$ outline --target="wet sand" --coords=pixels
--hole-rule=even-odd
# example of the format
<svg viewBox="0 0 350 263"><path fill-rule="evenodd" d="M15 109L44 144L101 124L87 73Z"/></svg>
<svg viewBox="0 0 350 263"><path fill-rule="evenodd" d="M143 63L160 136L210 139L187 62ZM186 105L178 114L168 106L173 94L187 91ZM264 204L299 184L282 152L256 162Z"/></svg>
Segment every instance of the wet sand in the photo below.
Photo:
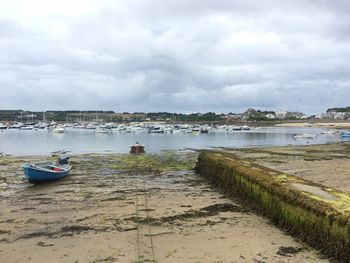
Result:
<svg viewBox="0 0 350 263"><path fill-rule="evenodd" d="M318 145L300 146L270 147L243 149L234 149L229 152L235 153L240 158L247 159L264 166L304 178L321 184L327 186L332 187L350 194L350 142L342 142L342 143Z"/></svg>
<svg viewBox="0 0 350 263"><path fill-rule="evenodd" d="M25 158L1 159L0 164L0 262L185 262L327 262L316 251L297 241L237 201L227 198L223 194L189 169L183 169L184 158L189 158L193 166L194 152L189 156L180 156L181 164L167 158L159 158L169 169L159 169L142 163L139 159L112 155L81 155L72 158L74 168L70 176L57 182L41 185L30 185L24 181L20 168Z"/></svg>
<svg viewBox="0 0 350 263"><path fill-rule="evenodd" d="M289 122L277 124L274 126L279 127L308 127L327 128L335 128L350 129L350 121L344 121L342 122L314 122L310 123L306 122Z"/></svg>

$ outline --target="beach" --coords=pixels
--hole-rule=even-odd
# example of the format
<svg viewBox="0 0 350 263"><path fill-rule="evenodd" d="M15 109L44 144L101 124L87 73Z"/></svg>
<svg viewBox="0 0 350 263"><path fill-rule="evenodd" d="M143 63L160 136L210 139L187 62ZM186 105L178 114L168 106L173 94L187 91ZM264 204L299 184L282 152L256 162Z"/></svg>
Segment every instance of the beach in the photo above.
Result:
<svg viewBox="0 0 350 263"><path fill-rule="evenodd" d="M313 121L311 122L288 122L276 124L273 126L280 127L309 127L326 128L330 129L333 128L346 129L350 129L350 121L336 122L318 122Z"/></svg>
<svg viewBox="0 0 350 263"><path fill-rule="evenodd" d="M25 162L42 159L44 157L8 157L0 159L1 176L0 223L0 262L199 262L330 262L315 250L298 241L274 226L271 222L236 200L228 197L219 189L211 185L204 179L194 173L193 169L198 153L189 151L180 154L172 152L168 154L136 156L114 154L104 155L82 155L72 156L73 171L70 176L54 183L39 185L31 185L25 182L20 166Z"/></svg>

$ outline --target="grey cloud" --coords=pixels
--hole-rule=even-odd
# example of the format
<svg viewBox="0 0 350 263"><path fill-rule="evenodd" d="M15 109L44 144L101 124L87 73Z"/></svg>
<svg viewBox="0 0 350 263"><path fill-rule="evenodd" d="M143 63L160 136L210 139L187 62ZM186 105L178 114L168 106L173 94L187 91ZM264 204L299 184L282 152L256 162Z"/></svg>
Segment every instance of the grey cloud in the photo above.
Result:
<svg viewBox="0 0 350 263"><path fill-rule="evenodd" d="M28 16L10 15L0 12L0 93L0 105L5 108L46 109L108 109L122 111L215 111L219 112L240 111L250 107L280 110L300 110L309 113L324 112L327 107L348 106L344 95L350 92L349 68L350 46L348 35L350 20L346 11L350 9L347 1L288 1L178 1L123 1L103 2L90 0L97 7L89 11L72 15L61 10L57 15L38 15L37 20L29 15L34 10L28 10Z"/></svg>

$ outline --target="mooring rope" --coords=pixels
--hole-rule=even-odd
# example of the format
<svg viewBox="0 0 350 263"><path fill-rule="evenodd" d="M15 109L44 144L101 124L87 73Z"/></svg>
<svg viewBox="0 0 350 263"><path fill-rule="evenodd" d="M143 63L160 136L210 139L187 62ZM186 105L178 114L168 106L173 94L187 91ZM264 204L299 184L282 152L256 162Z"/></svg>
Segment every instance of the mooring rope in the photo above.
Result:
<svg viewBox="0 0 350 263"><path fill-rule="evenodd" d="M148 230L150 239L152 255L153 261L154 263L156 262L155 257L154 247L153 242L153 237L151 231L150 223L149 212L147 196L145 184L145 178L143 181L143 188L145 204L145 208L148 226Z"/></svg>
<svg viewBox="0 0 350 263"><path fill-rule="evenodd" d="M137 254L138 262L141 262L140 249L140 231L139 216L139 212L138 205L139 207L138 200L138 188L136 184L136 198L135 202L136 206L136 221L137 235L136 239L137 247Z"/></svg>

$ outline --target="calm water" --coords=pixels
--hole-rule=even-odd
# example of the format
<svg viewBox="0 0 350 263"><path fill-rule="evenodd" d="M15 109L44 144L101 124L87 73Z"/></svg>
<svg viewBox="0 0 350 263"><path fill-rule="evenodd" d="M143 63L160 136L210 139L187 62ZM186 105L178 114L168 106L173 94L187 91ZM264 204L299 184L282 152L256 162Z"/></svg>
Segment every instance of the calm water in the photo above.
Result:
<svg viewBox="0 0 350 263"><path fill-rule="evenodd" d="M343 141L344 139L339 136L325 135L321 134L322 129L310 128L292 128L272 127L248 131L238 131L229 133L217 130L213 130L206 134L195 133L189 134L148 134L147 131L143 131L132 133L122 133L118 132L110 134L97 134L92 130L69 129L67 133L63 134L57 134L51 133L46 130L38 130L26 131L13 129L0 132L0 151L12 155L35 155L48 154L53 151L63 150L67 150L74 154L85 153L91 153L114 152L125 153L129 151L129 147L137 141L146 145L145 151L150 152L158 152L162 150L175 150L183 148L195 148L228 147L278 146L291 145L321 144L326 143ZM313 139L293 139L291 135L297 133L309 133L318 134L317 138Z"/></svg>

